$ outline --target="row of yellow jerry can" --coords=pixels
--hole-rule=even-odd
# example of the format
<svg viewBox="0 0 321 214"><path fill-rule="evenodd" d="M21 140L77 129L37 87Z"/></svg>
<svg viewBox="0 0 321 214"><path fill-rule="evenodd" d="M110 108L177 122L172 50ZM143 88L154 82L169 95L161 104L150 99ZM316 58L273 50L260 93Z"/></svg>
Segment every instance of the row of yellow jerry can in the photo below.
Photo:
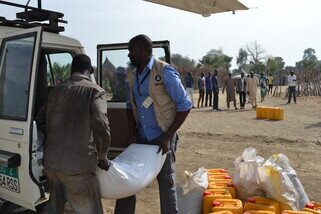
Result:
<svg viewBox="0 0 321 214"><path fill-rule="evenodd" d="M226 206L233 206L226 203L233 203L229 200L235 200L235 195L236 197L234 186L232 179L229 175L225 169L209 169L207 170L208 178L208 183L209 181L208 189L204 191L203 204L203 214L207 214L213 212L222 212L219 214L229 214L225 207ZM220 206L219 203L223 203ZM223 201L226 200L228 201Z"/></svg>
<svg viewBox="0 0 321 214"><path fill-rule="evenodd" d="M272 199L259 197L248 198L243 207L242 200L234 199L216 199L212 202L212 206L207 214L321 214L321 205L316 202L311 202L307 204L305 208L301 211L296 211L292 210L288 205L282 205L278 202Z"/></svg>
<svg viewBox="0 0 321 214"><path fill-rule="evenodd" d="M209 185L208 189L204 191L203 204L203 214L270 214L321 214L321 204L316 202L311 202L307 204L305 208L301 211L293 211L289 205L280 203L275 200L268 198L260 197L256 197L248 198L244 203L244 207L241 200L235 198L235 191L231 177L228 174L226 170L222 169L208 169L208 177Z"/></svg>
<svg viewBox="0 0 321 214"><path fill-rule="evenodd" d="M284 118L284 109L279 107L273 107L260 106L256 107L256 117L260 119L278 120L283 120Z"/></svg>

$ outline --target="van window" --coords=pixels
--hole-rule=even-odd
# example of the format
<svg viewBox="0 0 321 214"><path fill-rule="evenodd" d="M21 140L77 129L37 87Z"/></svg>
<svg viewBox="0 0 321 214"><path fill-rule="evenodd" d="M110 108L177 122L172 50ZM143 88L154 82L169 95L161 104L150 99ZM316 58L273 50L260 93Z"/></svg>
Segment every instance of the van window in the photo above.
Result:
<svg viewBox="0 0 321 214"><path fill-rule="evenodd" d="M103 50L101 56L102 56L101 69L102 67L101 78L101 85L103 89L107 92L108 97L108 101L113 102L125 102L129 92L128 85L125 80L126 80L127 72L130 68L130 61L128 57L128 49L117 49L115 50ZM155 58L165 60L165 50L162 48L153 48L153 54Z"/></svg>
<svg viewBox="0 0 321 214"><path fill-rule="evenodd" d="M71 69L71 65L73 57L72 57L71 53L66 52L64 53L52 53L46 54L47 68L47 81L49 86L53 86L58 84L63 81L69 77L70 77Z"/></svg>
<svg viewBox="0 0 321 214"><path fill-rule="evenodd" d="M0 118L14 119L23 120L27 119L28 102L29 90L30 74L32 69L33 57L35 42L35 34L28 34L21 37L21 36L8 39L4 39L1 45L0 64Z"/></svg>

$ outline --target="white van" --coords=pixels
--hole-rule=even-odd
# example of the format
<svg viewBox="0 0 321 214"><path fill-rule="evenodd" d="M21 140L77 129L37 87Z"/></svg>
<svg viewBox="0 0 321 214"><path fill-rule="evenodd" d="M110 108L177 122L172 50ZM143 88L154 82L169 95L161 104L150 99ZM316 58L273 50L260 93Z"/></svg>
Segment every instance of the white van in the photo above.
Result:
<svg viewBox="0 0 321 214"><path fill-rule="evenodd" d="M34 119L39 109L46 100L49 89L69 77L71 64L73 56L84 52L83 46L75 39L60 35L62 28L55 24L44 25L31 23L27 24L19 21L9 21L0 16L0 213L9 213L7 204L14 204L34 211L39 210L49 197L46 178L42 172L43 147L45 143L43 136L37 129L37 125ZM96 78L92 77L92 81L96 82L108 92L108 117L110 122L112 139L109 156L115 156L127 146L128 127L127 122L125 85L124 80L129 64L127 42L109 45L97 45L97 67ZM169 41L154 42L154 57L170 62ZM28 7L30 11L29 19L34 21L38 18L32 7ZM51 11L39 10L46 13L56 13ZM20 18L24 13L20 13ZM57 13L60 17L62 13Z"/></svg>

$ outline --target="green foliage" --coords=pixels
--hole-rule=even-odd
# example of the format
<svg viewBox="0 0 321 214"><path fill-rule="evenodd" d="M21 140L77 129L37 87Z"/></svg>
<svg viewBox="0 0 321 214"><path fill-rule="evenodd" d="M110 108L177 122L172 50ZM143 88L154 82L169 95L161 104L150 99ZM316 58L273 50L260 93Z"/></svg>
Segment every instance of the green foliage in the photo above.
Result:
<svg viewBox="0 0 321 214"><path fill-rule="evenodd" d="M315 62L317 61L317 58L315 54L315 50L311 48L306 48L308 49L304 50L303 60Z"/></svg>
<svg viewBox="0 0 321 214"><path fill-rule="evenodd" d="M239 51L237 58L236 56L237 61L236 59L236 64L238 65L239 69L240 69L244 68L245 64L246 64L248 55L247 51L242 48L240 48Z"/></svg>
<svg viewBox="0 0 321 214"><path fill-rule="evenodd" d="M55 62L52 65L52 72L53 72L56 83L66 79L70 76L71 70L71 64L69 63L65 65L60 65L59 63Z"/></svg>
<svg viewBox="0 0 321 214"><path fill-rule="evenodd" d="M275 75L277 72L281 72L283 70L285 63L282 57L269 57L266 63L266 68L267 72L273 74L271 75Z"/></svg>
<svg viewBox="0 0 321 214"><path fill-rule="evenodd" d="M303 59L301 61L297 62L296 63L296 68L299 70L304 70L304 71L316 69L320 68L320 65L316 55L315 54L315 50L312 48L308 48L304 50Z"/></svg>
<svg viewBox="0 0 321 214"><path fill-rule="evenodd" d="M260 74L258 73L263 73L266 69L266 67L264 63L259 61L260 62L254 63L252 61L251 66L251 70L255 73Z"/></svg>
<svg viewBox="0 0 321 214"><path fill-rule="evenodd" d="M180 54L172 54L171 59L172 63L179 68L194 68L195 66L195 60L191 59L190 58L186 56L184 57Z"/></svg>
<svg viewBox="0 0 321 214"><path fill-rule="evenodd" d="M234 57L230 57L224 54L222 49L217 50L213 49L212 48L200 61L200 63L205 67L216 68L220 70L223 70L228 71L231 66L231 62L233 58Z"/></svg>

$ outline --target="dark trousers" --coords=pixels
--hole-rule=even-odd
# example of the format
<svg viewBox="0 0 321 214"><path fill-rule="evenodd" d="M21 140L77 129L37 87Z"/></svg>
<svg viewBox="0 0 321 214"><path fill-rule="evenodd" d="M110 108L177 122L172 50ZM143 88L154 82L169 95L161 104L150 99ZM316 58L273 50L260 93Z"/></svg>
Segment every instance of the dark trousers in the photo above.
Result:
<svg viewBox="0 0 321 214"><path fill-rule="evenodd" d="M167 156L163 166L160 172L157 176L158 183L159 187L160 202L161 210L161 214L178 214L177 201L176 191L175 176L176 178L175 169L175 154L179 138L176 134L175 137L171 140L170 145L170 150L167 154ZM126 198L121 199L117 199L116 204L115 210L114 214L134 214L136 205L136 196L134 195Z"/></svg>
<svg viewBox="0 0 321 214"><path fill-rule="evenodd" d="M103 209L101 201L100 189L99 185L98 180L95 174L88 173L74 174L68 174L45 168L44 173L48 177L49 190L50 194L48 208L48 214L64 214L64 209L65 203L68 201L73 209L77 214L86 214L88 213L103 214Z"/></svg>
<svg viewBox="0 0 321 214"><path fill-rule="evenodd" d="M270 94L272 94L273 86L273 84L269 84L268 87L268 94L272 93Z"/></svg>
<svg viewBox="0 0 321 214"><path fill-rule="evenodd" d="M201 102L201 107L203 107L204 99L204 89L200 89L199 92L199 96L198 103L197 107L199 108Z"/></svg>
<svg viewBox="0 0 321 214"><path fill-rule="evenodd" d="M116 200L116 204L114 214L133 214L135 213L136 201L136 195L133 195L125 198L119 199Z"/></svg>
<svg viewBox="0 0 321 214"><path fill-rule="evenodd" d="M213 109L218 109L218 103L219 97L219 93L215 91L213 91Z"/></svg>
<svg viewBox="0 0 321 214"><path fill-rule="evenodd" d="M206 90L205 102L205 106L207 106L208 103L210 107L211 105L212 107L212 90Z"/></svg>
<svg viewBox="0 0 321 214"><path fill-rule="evenodd" d="M239 92L240 106L241 107L243 107L244 108L246 100L246 92Z"/></svg>
<svg viewBox="0 0 321 214"><path fill-rule="evenodd" d="M292 102L291 101L292 96L293 94L294 103L296 103L296 87L294 86L289 86L288 89L289 96L288 97L288 103Z"/></svg>

